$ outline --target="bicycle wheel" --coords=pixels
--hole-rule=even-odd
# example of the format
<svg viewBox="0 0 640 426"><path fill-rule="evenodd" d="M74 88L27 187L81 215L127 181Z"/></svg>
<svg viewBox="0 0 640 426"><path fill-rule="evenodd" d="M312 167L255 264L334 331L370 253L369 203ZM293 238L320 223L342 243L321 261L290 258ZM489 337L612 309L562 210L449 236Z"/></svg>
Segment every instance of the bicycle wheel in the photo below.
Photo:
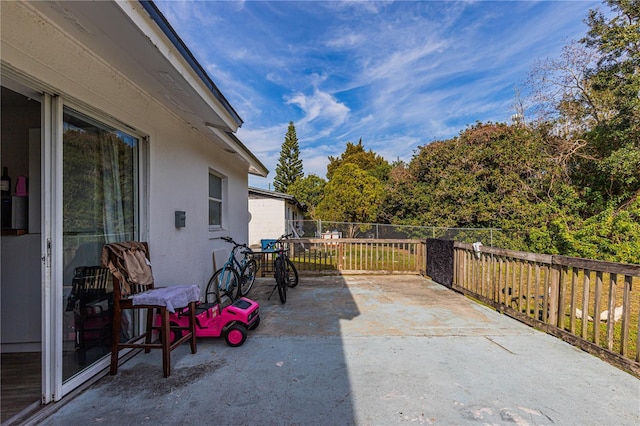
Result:
<svg viewBox="0 0 640 426"><path fill-rule="evenodd" d="M286 283L285 274L284 262L282 258L278 257L274 262L274 274L278 291L279 297L282 304L286 303L286 291L287 287Z"/></svg>
<svg viewBox="0 0 640 426"><path fill-rule="evenodd" d="M286 260L286 270L285 279L287 283L288 287L292 288L297 286L299 281L298 272L292 261L288 257Z"/></svg>
<svg viewBox="0 0 640 426"><path fill-rule="evenodd" d="M205 294L205 303L219 303L218 294L220 298L227 296L234 300L235 300L235 294L238 290L240 279L236 271L227 266L216 271L209 281Z"/></svg>
<svg viewBox="0 0 640 426"><path fill-rule="evenodd" d="M256 276L257 272L257 263L255 259L250 259L243 267L241 272L240 281L240 285L238 289L238 297L243 297L248 295L255 281Z"/></svg>

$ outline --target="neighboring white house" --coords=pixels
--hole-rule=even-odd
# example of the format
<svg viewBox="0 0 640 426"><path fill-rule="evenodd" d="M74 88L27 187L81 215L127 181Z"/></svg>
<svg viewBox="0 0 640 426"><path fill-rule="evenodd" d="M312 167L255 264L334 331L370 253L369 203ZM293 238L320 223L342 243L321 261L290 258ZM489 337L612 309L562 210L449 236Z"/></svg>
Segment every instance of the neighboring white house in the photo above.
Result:
<svg viewBox="0 0 640 426"><path fill-rule="evenodd" d="M304 206L291 195L257 188L249 187L249 211L250 215L249 228L249 244L255 246L260 245L262 239L276 239L285 234L291 232L299 232L299 227L294 225L292 229L289 225L304 219Z"/></svg>
<svg viewBox="0 0 640 426"><path fill-rule="evenodd" d="M6 167L12 179L12 197L3 199L3 226L1 244L1 352L25 354L41 359L41 386L33 397L34 404L57 401L82 384L103 374L108 364L106 345L95 345L81 362L75 352L73 306L67 303L75 267L98 265L100 248L106 242L132 239L148 241L156 285L197 284L204 287L213 271L212 252L229 247L219 237L231 235L237 241L248 241L248 173L264 177L269 173L259 160L233 135L243 122L152 1L50 2L0 2L0 6L2 109L1 167ZM19 177L28 178L28 195L14 187ZM208 43L225 43L224 39L202 41ZM183 227L178 217L186 217Z"/></svg>

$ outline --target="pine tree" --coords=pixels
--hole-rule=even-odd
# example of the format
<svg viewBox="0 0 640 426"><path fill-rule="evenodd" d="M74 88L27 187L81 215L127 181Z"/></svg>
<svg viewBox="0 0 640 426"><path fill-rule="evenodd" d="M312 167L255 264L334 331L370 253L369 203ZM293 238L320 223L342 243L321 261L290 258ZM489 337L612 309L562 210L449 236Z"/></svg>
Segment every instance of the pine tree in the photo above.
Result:
<svg viewBox="0 0 640 426"><path fill-rule="evenodd" d="M302 161L299 157L299 146L295 128L293 122L290 122L288 128L286 136L282 146L278 164L276 167L276 175L274 179L274 189L279 192L286 193L290 185L297 179L303 177L303 168Z"/></svg>

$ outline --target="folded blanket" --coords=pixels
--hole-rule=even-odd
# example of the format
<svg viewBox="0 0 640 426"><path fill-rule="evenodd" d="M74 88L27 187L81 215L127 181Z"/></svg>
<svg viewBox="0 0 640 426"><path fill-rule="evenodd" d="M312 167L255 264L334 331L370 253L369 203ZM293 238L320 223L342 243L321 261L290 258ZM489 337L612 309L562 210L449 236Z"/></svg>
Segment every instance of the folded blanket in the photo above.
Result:
<svg viewBox="0 0 640 426"><path fill-rule="evenodd" d="M200 288L196 285L180 285L158 288L156 288L131 296L133 305L153 305L166 306L168 311L174 313L176 308L181 308L185 307L191 302L195 302L199 301L200 293Z"/></svg>

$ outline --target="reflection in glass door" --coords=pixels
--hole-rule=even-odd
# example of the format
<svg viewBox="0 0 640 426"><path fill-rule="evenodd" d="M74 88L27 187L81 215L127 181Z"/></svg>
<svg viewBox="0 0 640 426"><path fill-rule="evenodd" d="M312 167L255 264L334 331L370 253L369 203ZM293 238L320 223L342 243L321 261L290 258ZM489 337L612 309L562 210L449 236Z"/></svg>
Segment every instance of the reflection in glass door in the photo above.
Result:
<svg viewBox="0 0 640 426"><path fill-rule="evenodd" d="M108 271L101 266L100 257L102 246L106 243L138 238L138 167L139 141L136 137L116 130L108 125L65 107L63 117L63 262L64 266L63 277L63 381L67 380L110 353L113 297L112 281Z"/></svg>

